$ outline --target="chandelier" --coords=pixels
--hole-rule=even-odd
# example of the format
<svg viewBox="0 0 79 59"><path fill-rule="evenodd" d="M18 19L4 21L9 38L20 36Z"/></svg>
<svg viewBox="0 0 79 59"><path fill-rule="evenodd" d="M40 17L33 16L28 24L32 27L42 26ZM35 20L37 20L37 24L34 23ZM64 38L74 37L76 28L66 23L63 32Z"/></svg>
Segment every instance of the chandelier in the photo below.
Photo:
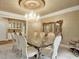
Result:
<svg viewBox="0 0 79 59"><path fill-rule="evenodd" d="M25 14L25 19L28 21L38 21L40 19L40 15L37 13L33 11L29 11L31 12Z"/></svg>

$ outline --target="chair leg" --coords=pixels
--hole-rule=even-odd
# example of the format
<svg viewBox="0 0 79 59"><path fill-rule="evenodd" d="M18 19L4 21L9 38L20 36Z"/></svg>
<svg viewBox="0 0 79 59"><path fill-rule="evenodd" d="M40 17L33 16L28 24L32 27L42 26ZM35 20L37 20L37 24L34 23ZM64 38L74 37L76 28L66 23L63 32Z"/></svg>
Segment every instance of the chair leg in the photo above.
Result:
<svg viewBox="0 0 79 59"><path fill-rule="evenodd" d="M33 56L36 58L34 59L38 59L38 54L37 54Z"/></svg>
<svg viewBox="0 0 79 59"><path fill-rule="evenodd" d="M38 53L36 59L38 59L39 56Z"/></svg>
<svg viewBox="0 0 79 59"><path fill-rule="evenodd" d="M55 56L55 59L57 59L57 56Z"/></svg>
<svg viewBox="0 0 79 59"><path fill-rule="evenodd" d="M57 56L53 57L50 59L57 59Z"/></svg>
<svg viewBox="0 0 79 59"><path fill-rule="evenodd" d="M21 59L28 59L30 58L25 55L23 55L22 54Z"/></svg>

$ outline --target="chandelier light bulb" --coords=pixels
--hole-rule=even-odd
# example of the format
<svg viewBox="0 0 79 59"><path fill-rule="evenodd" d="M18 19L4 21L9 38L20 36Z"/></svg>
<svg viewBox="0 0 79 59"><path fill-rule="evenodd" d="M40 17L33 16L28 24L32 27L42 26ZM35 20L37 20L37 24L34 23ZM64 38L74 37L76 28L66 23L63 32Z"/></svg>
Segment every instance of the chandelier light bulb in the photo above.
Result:
<svg viewBox="0 0 79 59"><path fill-rule="evenodd" d="M30 13L25 14L25 19L28 20L35 20L36 21L40 19L40 15L33 11L28 12Z"/></svg>

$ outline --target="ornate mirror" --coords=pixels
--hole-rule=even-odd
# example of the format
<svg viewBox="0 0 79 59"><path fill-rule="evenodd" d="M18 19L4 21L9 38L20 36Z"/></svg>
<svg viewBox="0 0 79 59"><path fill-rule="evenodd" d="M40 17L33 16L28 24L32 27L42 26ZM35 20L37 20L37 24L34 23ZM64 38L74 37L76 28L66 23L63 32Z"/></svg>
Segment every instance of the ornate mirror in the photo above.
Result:
<svg viewBox="0 0 79 59"><path fill-rule="evenodd" d="M63 20L58 20L60 21L53 22L43 23L43 32L48 33L48 32L52 32L56 34L60 32L62 32L62 26Z"/></svg>

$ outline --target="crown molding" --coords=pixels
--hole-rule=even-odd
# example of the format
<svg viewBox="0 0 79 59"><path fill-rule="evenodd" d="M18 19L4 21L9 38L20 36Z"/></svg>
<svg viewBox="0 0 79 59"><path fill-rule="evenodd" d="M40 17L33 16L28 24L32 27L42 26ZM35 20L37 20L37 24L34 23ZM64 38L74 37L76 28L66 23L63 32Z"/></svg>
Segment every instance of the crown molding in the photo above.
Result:
<svg viewBox="0 0 79 59"><path fill-rule="evenodd" d="M68 8L55 12L42 16L41 19L47 18L48 17L60 15L71 12L76 11L78 11L79 9L79 5L78 5Z"/></svg>
<svg viewBox="0 0 79 59"><path fill-rule="evenodd" d="M75 6L68 8L55 12L42 16L41 17L40 19L42 19L54 16L60 15L71 12L76 11L78 11L79 9L79 5L78 5L76 6ZM14 13L2 11L0 11L0 17L9 18L22 20L26 20L25 19L24 15L22 15Z"/></svg>
<svg viewBox="0 0 79 59"><path fill-rule="evenodd" d="M23 15L21 15L9 12L1 11L0 12L0 17L9 18L22 20L26 20L25 19Z"/></svg>

